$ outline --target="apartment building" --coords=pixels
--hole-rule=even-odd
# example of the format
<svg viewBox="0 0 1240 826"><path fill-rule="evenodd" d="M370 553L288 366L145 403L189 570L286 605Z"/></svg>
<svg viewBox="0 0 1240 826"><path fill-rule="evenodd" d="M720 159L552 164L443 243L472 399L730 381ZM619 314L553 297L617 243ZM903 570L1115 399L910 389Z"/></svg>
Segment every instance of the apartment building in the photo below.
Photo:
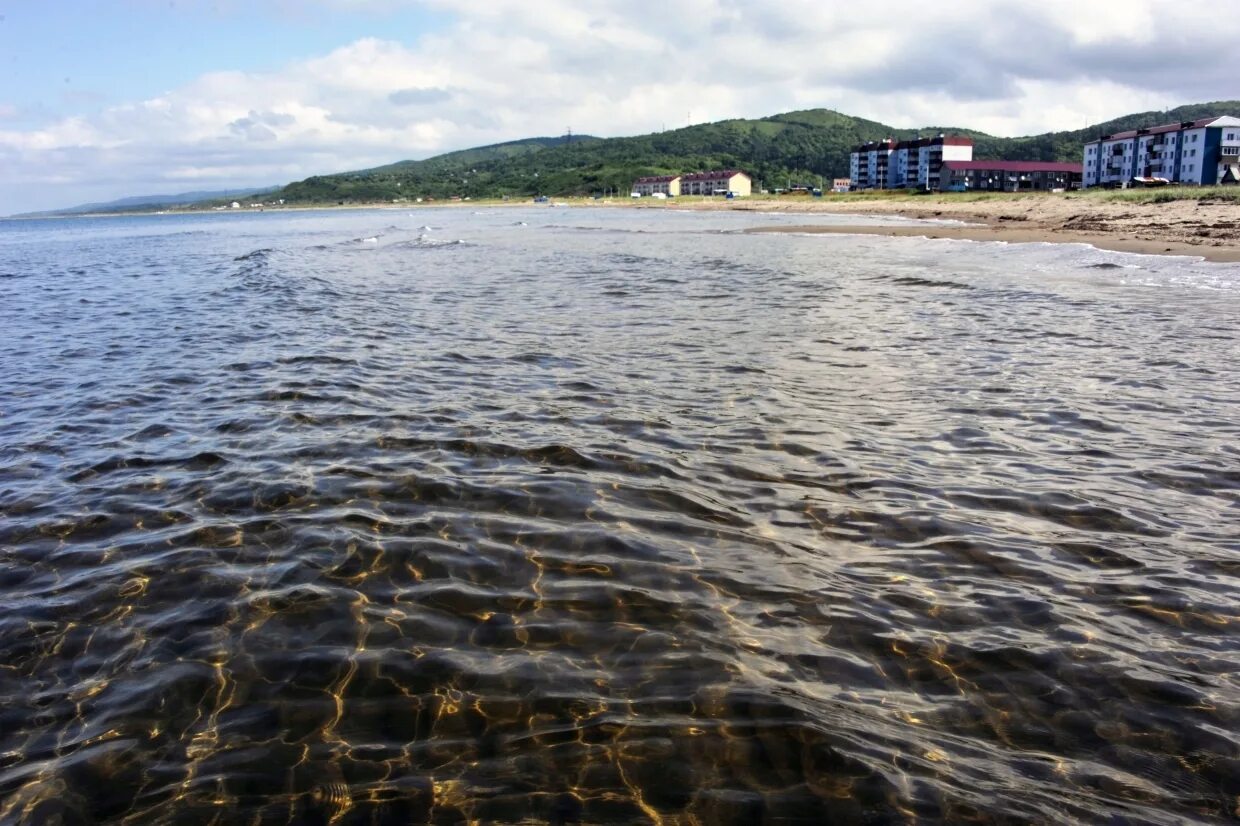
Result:
<svg viewBox="0 0 1240 826"><path fill-rule="evenodd" d="M668 196L679 196L681 176L652 176L640 177L634 182L631 192L636 195L648 197L658 193Z"/></svg>
<svg viewBox="0 0 1240 826"><path fill-rule="evenodd" d="M1069 163L1022 161L944 161L941 176L941 187L945 190L994 191L1014 192L1027 191L1046 191L1080 189L1083 171L1081 164Z"/></svg>
<svg viewBox="0 0 1240 826"><path fill-rule="evenodd" d="M681 195L723 195L729 193L735 196L750 196L752 191L752 182L749 175L738 170L718 170L686 174L681 177Z"/></svg>
<svg viewBox="0 0 1240 826"><path fill-rule="evenodd" d="M1159 179L1182 184L1209 185L1240 182L1240 118L1226 117L1209 118L1129 131L1101 137L1085 144L1083 152L1083 183L1085 187L1122 185L1134 180Z"/></svg>
<svg viewBox="0 0 1240 826"><path fill-rule="evenodd" d="M850 175L853 190L876 189L914 188L941 189L942 164L949 161L968 161L972 159L973 141L966 137L940 135L935 137L896 142L890 139L863 144L855 147L850 156Z"/></svg>
<svg viewBox="0 0 1240 826"><path fill-rule="evenodd" d="M632 195L649 196L660 194L673 197L683 195L718 195L749 196L752 191L752 182L750 176L738 170L717 170L673 176L651 176L638 178L631 188Z"/></svg>

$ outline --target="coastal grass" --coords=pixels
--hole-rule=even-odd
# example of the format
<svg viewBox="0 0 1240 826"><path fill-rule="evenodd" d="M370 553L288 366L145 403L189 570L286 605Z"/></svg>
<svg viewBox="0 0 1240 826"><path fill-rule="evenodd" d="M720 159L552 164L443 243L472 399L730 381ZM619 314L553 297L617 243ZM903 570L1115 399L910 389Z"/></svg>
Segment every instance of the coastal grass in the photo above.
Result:
<svg viewBox="0 0 1240 826"><path fill-rule="evenodd" d="M1179 201L1197 201L1203 203L1240 203L1240 186L1170 186L1166 187L1116 190L1095 188L1064 193L1040 192L942 192L926 194L911 190L890 190L877 193L865 192L833 194L813 201L827 203L843 203L883 201L915 204L999 202L1016 202L1034 199L1060 199L1133 204L1155 204ZM767 201L769 196L758 196Z"/></svg>
<svg viewBox="0 0 1240 826"><path fill-rule="evenodd" d="M1166 187L1118 190L1097 190L1104 201L1120 203L1141 204L1155 204L1186 200L1194 200L1205 203L1233 203L1240 204L1240 186L1213 186L1209 187L1191 186L1170 186ZM1092 195L1093 191L1086 193Z"/></svg>

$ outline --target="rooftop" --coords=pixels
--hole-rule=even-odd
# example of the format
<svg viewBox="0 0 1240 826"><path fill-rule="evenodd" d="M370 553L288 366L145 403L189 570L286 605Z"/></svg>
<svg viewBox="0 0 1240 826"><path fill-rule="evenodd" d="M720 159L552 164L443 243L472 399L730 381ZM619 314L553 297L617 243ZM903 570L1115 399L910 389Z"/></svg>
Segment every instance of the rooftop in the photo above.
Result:
<svg viewBox="0 0 1240 826"><path fill-rule="evenodd" d="M740 170L730 169L703 172L691 173L681 176L682 181L695 181L712 180L729 179L736 175L742 175L747 174Z"/></svg>
<svg viewBox="0 0 1240 826"><path fill-rule="evenodd" d="M974 161L947 161L943 163L944 168L954 171L987 171L1021 173L1034 173L1038 172L1057 173L1068 173L1083 174L1083 167L1081 163L1044 162L1036 161L981 160Z"/></svg>
<svg viewBox="0 0 1240 826"><path fill-rule="evenodd" d="M974 146L974 141L969 136L950 136L939 135L931 137L905 140L897 142L891 138L880 141L872 141L853 147L853 152L866 152L881 149L909 149L930 146Z"/></svg>
<svg viewBox="0 0 1240 826"><path fill-rule="evenodd" d="M1225 116L1215 116L1191 121L1187 121L1105 135L1089 143L1104 141L1131 139L1140 135L1153 135L1162 134L1184 130L1204 128L1211 126L1240 126L1240 118Z"/></svg>

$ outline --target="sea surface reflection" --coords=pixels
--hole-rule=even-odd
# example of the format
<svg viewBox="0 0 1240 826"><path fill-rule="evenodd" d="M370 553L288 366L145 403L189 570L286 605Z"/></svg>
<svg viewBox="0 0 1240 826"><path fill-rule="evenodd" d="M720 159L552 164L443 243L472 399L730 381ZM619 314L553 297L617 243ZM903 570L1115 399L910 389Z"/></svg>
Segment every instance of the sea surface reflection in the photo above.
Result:
<svg viewBox="0 0 1240 826"><path fill-rule="evenodd" d="M1151 823L1220 822L1240 816L1240 617L1240 268L1056 246L1011 246L849 236L743 235L742 228L810 218L544 207L0 222L0 823L67 823Z"/></svg>

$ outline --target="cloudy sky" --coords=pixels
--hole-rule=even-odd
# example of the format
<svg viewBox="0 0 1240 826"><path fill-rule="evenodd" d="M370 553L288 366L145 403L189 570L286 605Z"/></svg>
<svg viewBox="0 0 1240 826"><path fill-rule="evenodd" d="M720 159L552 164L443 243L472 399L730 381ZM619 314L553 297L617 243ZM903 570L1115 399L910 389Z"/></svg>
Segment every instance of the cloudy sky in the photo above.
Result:
<svg viewBox="0 0 1240 826"><path fill-rule="evenodd" d="M900 126L961 125L1007 136L1081 127L1125 113L1239 96L1234 44L1240 42L1240 17L1220 11L1226 4L1174 0L952 0L948 3L890 0L878 4L816 0L0 0L0 215L133 195L272 184L505 140L572 131L607 136L634 134L701 122L822 106Z"/></svg>

